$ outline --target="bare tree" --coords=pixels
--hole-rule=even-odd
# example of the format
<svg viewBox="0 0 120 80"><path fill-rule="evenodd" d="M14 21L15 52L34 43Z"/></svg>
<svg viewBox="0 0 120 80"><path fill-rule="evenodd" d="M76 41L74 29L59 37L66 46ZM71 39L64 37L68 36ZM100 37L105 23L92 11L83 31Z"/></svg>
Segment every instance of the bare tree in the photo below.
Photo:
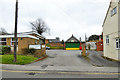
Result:
<svg viewBox="0 0 120 80"><path fill-rule="evenodd" d="M50 32L50 28L47 26L43 20L39 18L40 19L35 20L37 21L31 22L30 23L32 26L32 30L35 31L41 35L43 35L41 34L45 32L48 33Z"/></svg>
<svg viewBox="0 0 120 80"><path fill-rule="evenodd" d="M4 35L8 34L6 30L4 28L0 28L0 35Z"/></svg>

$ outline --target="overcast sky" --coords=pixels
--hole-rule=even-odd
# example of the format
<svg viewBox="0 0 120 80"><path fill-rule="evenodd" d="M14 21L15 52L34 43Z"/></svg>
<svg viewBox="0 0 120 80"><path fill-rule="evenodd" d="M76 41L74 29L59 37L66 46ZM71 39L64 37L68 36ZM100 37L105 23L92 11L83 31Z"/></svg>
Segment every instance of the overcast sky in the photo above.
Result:
<svg viewBox="0 0 120 80"><path fill-rule="evenodd" d="M30 22L34 21L39 18L42 18L50 28L50 36L49 34L45 34L43 35L47 37L45 38L51 38L60 37L61 41L63 39L65 40L69 38L72 34L77 38L82 37L82 39L84 42L85 32L87 36L89 36L95 34L100 35L102 32L102 25L108 8L110 1L111 0L18 0L19 2L19 6L18 25L18 32L24 32L31 31ZM6 29L8 33L14 32L14 26L15 4L15 0L0 0L0 27L2 27Z"/></svg>

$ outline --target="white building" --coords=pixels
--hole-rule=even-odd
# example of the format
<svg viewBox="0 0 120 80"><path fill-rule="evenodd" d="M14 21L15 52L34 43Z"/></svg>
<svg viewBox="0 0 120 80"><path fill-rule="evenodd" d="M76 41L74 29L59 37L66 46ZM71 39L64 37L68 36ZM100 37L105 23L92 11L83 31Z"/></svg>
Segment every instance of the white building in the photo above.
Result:
<svg viewBox="0 0 120 80"><path fill-rule="evenodd" d="M115 60L120 60L120 0L112 0L110 3L106 16L103 23L103 39L104 49L104 53L103 51L104 56Z"/></svg>
<svg viewBox="0 0 120 80"><path fill-rule="evenodd" d="M88 49L88 51L90 47L90 51L91 50L96 50L97 49L96 42L86 42L86 49Z"/></svg>

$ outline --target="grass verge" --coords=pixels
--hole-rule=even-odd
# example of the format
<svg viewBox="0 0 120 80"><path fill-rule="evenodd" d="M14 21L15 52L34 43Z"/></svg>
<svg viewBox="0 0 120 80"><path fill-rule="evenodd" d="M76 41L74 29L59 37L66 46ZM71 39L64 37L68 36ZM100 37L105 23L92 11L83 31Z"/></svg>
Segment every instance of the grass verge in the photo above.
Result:
<svg viewBox="0 0 120 80"><path fill-rule="evenodd" d="M0 55L0 63L5 64L17 64L21 65L28 64L38 59L38 58L31 56L17 55L17 62L13 62L14 58L14 55Z"/></svg>

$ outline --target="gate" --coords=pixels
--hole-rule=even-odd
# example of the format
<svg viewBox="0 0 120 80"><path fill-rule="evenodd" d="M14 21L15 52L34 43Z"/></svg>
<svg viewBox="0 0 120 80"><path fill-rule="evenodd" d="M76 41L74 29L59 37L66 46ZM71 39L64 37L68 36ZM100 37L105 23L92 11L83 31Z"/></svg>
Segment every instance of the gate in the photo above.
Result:
<svg viewBox="0 0 120 80"><path fill-rule="evenodd" d="M80 48L80 43L66 43L65 47L67 51L68 50L80 50L79 46Z"/></svg>

